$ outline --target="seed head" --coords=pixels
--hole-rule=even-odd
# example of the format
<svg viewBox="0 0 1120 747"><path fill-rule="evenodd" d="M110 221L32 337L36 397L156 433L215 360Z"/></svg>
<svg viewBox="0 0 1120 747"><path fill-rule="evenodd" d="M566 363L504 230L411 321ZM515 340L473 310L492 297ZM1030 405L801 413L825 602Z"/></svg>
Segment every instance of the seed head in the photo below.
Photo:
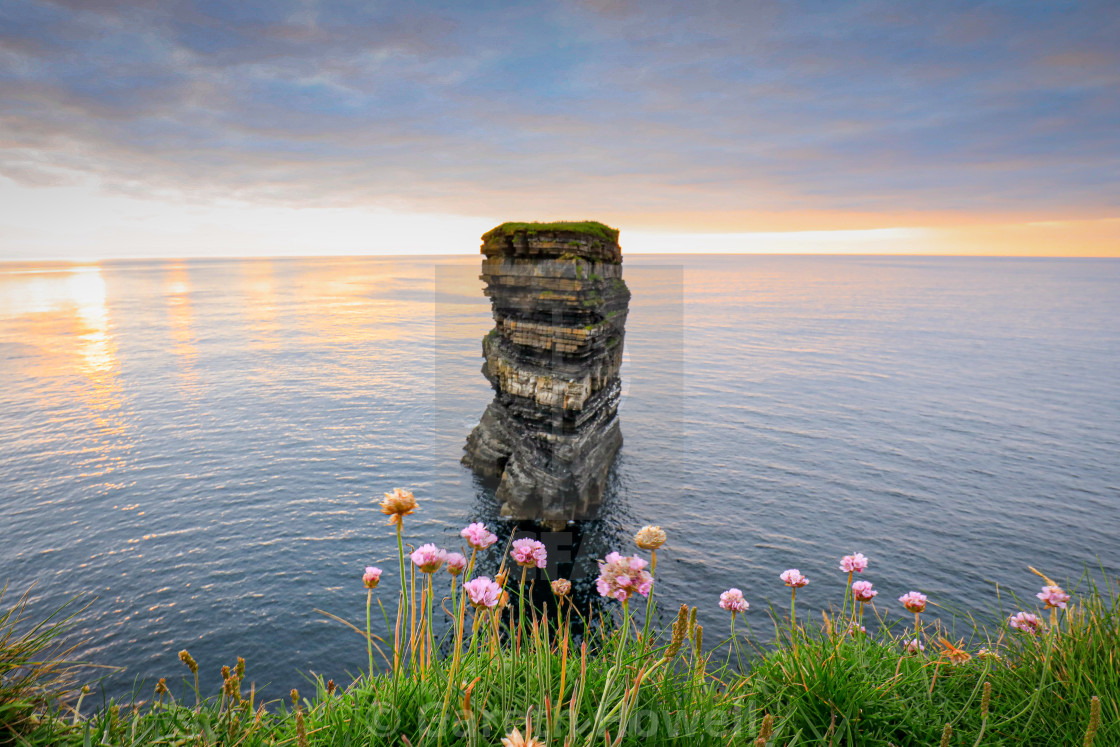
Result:
<svg viewBox="0 0 1120 747"><path fill-rule="evenodd" d="M402 523L404 516L411 514L417 509L417 503L412 492L401 488L394 488L391 492L385 493L380 505L382 513L390 516L389 525Z"/></svg>
<svg viewBox="0 0 1120 747"><path fill-rule="evenodd" d="M758 737L755 741L755 747L766 747L773 733L773 716L769 713L764 716Z"/></svg>
<svg viewBox="0 0 1120 747"><path fill-rule="evenodd" d="M239 656L237 659L237 663L235 668L235 672L238 678L243 678L245 673L246 664L244 658Z"/></svg>
<svg viewBox="0 0 1120 747"><path fill-rule="evenodd" d="M293 688L290 692L290 696L293 706L297 706L299 703L299 693L297 689Z"/></svg>
<svg viewBox="0 0 1120 747"><path fill-rule="evenodd" d="M950 724L946 723L943 730L940 743L940 747L949 747L951 737L952 733L952 728Z"/></svg>
<svg viewBox="0 0 1120 747"><path fill-rule="evenodd" d="M667 534L658 526L647 525L638 531L634 538L635 543L639 548L647 550L656 550L662 547L667 540Z"/></svg>
<svg viewBox="0 0 1120 747"><path fill-rule="evenodd" d="M1095 695L1091 697L1090 708L1090 718L1086 733L1084 738L1083 747L1092 747L1097 731L1100 725L1100 701L1099 696Z"/></svg>
<svg viewBox="0 0 1120 747"><path fill-rule="evenodd" d="M571 593L572 586L570 580L559 578L551 582L551 587L554 594L561 597L564 597Z"/></svg>
<svg viewBox="0 0 1120 747"><path fill-rule="evenodd" d="M188 651L185 649L179 652L179 659L189 668L192 673L197 674L199 667L194 658L190 655Z"/></svg>
<svg viewBox="0 0 1120 747"><path fill-rule="evenodd" d="M983 691L981 703L981 715L982 719L988 718L991 695L991 684L989 680L985 680L983 687Z"/></svg>

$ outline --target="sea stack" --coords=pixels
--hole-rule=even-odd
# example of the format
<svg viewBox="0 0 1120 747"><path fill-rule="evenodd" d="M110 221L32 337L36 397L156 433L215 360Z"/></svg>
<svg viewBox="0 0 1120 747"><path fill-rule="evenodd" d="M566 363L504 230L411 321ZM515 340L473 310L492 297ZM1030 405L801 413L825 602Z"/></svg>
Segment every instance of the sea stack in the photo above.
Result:
<svg viewBox="0 0 1120 747"><path fill-rule="evenodd" d="M622 259L617 230L596 222L565 222L557 223L505 223L482 235L482 278L496 325L482 340L483 372L495 391L495 397L468 438L462 462L481 476L498 480L496 492L504 517L553 523L590 517L601 502L608 472L623 441L617 415L621 386L619 373L630 293L622 277Z"/></svg>

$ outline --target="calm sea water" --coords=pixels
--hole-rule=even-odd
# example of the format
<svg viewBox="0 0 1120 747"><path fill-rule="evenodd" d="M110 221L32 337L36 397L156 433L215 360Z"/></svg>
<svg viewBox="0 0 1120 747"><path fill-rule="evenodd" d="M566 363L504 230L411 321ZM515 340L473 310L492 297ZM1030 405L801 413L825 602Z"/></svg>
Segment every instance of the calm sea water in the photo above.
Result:
<svg viewBox="0 0 1120 747"><path fill-rule="evenodd" d="M492 396L480 370L480 340L491 324L475 257L116 262L89 267L0 265L0 576L18 593L33 585L38 610L83 592L93 601L77 623L91 661L127 667L107 680L109 693L127 692L135 679L182 675L175 652L189 647L215 689L221 664L245 655L250 678L276 698L312 671L343 681L366 661L363 640L316 609L358 621L363 613L362 569L369 563L395 568L395 541L374 500L395 485L413 487L423 508L408 520L406 540L459 547L457 531L468 520L496 520L492 498L458 463L463 441ZM659 567L659 593L670 609L683 600L697 605L710 632L727 626L715 603L721 590L738 585L752 602L751 620L762 626L767 599L785 609L779 571L796 566L811 578L798 609L819 608L842 593L838 557L857 549L872 558L868 574L888 603L913 587L945 606L995 610L997 583L1024 596L1038 589L1028 564L1058 578L1077 578L1086 563L1120 569L1120 261L1088 260L663 256L627 258L626 276L634 294L627 335L622 427L625 438L601 520L586 528L580 558L629 547L628 536L643 523L658 523L671 534Z"/></svg>

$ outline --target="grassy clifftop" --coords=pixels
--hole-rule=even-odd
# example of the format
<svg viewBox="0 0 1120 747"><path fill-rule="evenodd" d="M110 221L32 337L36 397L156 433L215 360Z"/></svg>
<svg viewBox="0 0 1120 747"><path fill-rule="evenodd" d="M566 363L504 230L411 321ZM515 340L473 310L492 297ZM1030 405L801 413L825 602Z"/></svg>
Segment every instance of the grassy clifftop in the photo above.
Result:
<svg viewBox="0 0 1120 747"><path fill-rule="evenodd" d="M484 242L498 235L512 235L519 232L524 232L531 234L546 232L572 232L586 234L608 241L618 242L619 230L596 221L558 221L556 222L506 222L492 229L481 237Z"/></svg>

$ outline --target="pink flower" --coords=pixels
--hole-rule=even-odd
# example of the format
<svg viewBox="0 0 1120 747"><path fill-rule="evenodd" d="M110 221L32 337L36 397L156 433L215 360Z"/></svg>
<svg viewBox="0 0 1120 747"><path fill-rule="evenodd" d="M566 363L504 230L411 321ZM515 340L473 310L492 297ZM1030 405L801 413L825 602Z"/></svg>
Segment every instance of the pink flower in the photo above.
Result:
<svg viewBox="0 0 1120 747"><path fill-rule="evenodd" d="M491 609L498 605L502 593L499 585L487 577L481 576L464 583L463 587L472 605L477 609L485 608Z"/></svg>
<svg viewBox="0 0 1120 747"><path fill-rule="evenodd" d="M806 577L802 575L798 569L789 569L780 574L780 578L788 586L796 589L807 585L809 581Z"/></svg>
<svg viewBox="0 0 1120 747"><path fill-rule="evenodd" d="M539 541L527 538L517 539L512 544L511 557L521 566L542 568L546 567L546 550L544 545Z"/></svg>
<svg viewBox="0 0 1120 747"><path fill-rule="evenodd" d="M476 550L481 550L485 549L497 541L497 536L489 531L483 523L479 522L471 523L461 531L461 537L465 539L470 547Z"/></svg>
<svg viewBox="0 0 1120 747"><path fill-rule="evenodd" d="M746 612L749 608L749 604L743 597L741 590L736 588L732 588L720 594L720 600L719 605L721 609L734 613Z"/></svg>
<svg viewBox="0 0 1120 747"><path fill-rule="evenodd" d="M868 560L862 553L856 553L852 555L845 556L841 559L840 570L850 573L855 572L861 572L867 568Z"/></svg>
<svg viewBox="0 0 1120 747"><path fill-rule="evenodd" d="M447 556L446 551L438 548L433 544L429 543L421 546L410 555L411 560L418 568L422 573L433 573L439 569L445 561Z"/></svg>
<svg viewBox="0 0 1120 747"><path fill-rule="evenodd" d="M1020 612L1009 617L1008 621L1011 628L1033 635L1041 630L1043 626L1042 620L1036 615L1025 612Z"/></svg>
<svg viewBox="0 0 1120 747"><path fill-rule="evenodd" d="M911 591L900 597L899 600L907 610L913 613L920 613L924 611L927 603L927 596L915 591Z"/></svg>
<svg viewBox="0 0 1120 747"><path fill-rule="evenodd" d="M916 638L905 642L904 646L906 653L915 655L924 652L924 645Z"/></svg>
<svg viewBox="0 0 1120 747"><path fill-rule="evenodd" d="M373 589L378 586L382 572L382 569L372 566L368 566L365 570L363 577L363 581L367 589Z"/></svg>
<svg viewBox="0 0 1120 747"><path fill-rule="evenodd" d="M1041 592L1035 596L1045 603L1047 609L1058 608L1065 609L1071 596L1060 587L1055 585L1048 585L1043 587Z"/></svg>
<svg viewBox="0 0 1120 747"><path fill-rule="evenodd" d="M645 569L646 561L636 556L624 557L615 551L606 556L605 560L600 562L600 575L596 583L597 589L601 596L625 602L635 593L647 597L652 588L653 578Z"/></svg>
<svg viewBox="0 0 1120 747"><path fill-rule="evenodd" d="M852 592L856 601L863 602L871 602L878 592L873 590L871 582L861 580L853 582L852 587Z"/></svg>
<svg viewBox="0 0 1120 747"><path fill-rule="evenodd" d="M447 567L447 571L453 576L457 576L461 574L466 567L467 561L465 557L458 553L448 553L446 557Z"/></svg>
<svg viewBox="0 0 1120 747"><path fill-rule="evenodd" d="M863 625L858 625L853 621L849 626L848 631L849 635L853 635L857 634L866 635L866 629Z"/></svg>

